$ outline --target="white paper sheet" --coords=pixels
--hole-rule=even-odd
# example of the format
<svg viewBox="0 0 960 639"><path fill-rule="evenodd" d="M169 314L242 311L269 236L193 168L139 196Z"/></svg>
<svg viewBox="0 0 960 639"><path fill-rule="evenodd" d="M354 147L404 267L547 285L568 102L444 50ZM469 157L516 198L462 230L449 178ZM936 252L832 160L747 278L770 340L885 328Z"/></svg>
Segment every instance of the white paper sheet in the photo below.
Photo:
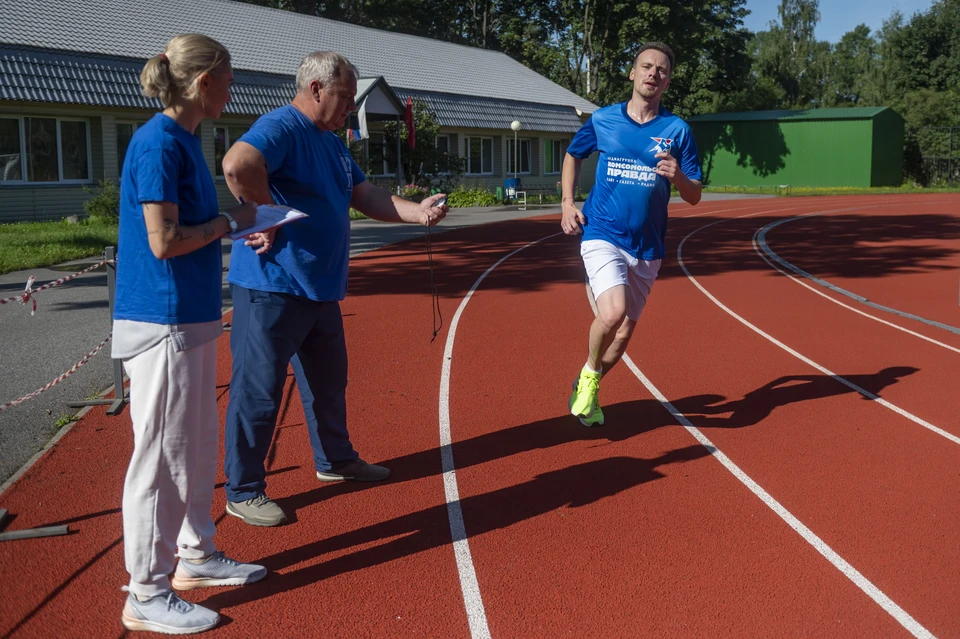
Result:
<svg viewBox="0 0 960 639"><path fill-rule="evenodd" d="M236 232L230 233L229 237L234 240L240 239L253 233L262 232L282 225L300 219L307 217L305 213L287 206L266 204L260 204L257 209L257 213L255 222L253 226Z"/></svg>

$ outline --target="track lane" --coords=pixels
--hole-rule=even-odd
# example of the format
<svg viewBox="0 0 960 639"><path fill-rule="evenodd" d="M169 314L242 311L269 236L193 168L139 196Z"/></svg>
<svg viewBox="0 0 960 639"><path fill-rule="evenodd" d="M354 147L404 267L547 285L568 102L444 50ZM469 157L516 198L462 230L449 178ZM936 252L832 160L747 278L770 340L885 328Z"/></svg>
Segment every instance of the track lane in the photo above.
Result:
<svg viewBox="0 0 960 639"><path fill-rule="evenodd" d="M700 317L677 336L689 353L703 352L697 360L723 364L727 376L737 376L741 389L722 404L702 407L693 421L718 442L766 487L815 530L829 530L826 540L857 567L868 567L866 574L922 622L933 619L930 630L956 634L958 619L944 613L958 594L957 579L937 566L956 566L958 541L952 531L960 518L952 504L958 487L956 445L923 431L872 402L868 402L772 346L724 314L709 325L719 309L702 296L691 305L687 291L675 282L658 290L687 305L683 313L659 316L660 323L683 322L692 314ZM693 274L712 294L754 323L804 353L829 362L829 367L892 400L906 403L928 417L950 419L940 426L955 428L956 402L941 378L950 379L956 355L942 349L912 345L915 340L844 310L802 289L781 276L767 277L750 260L749 238L758 223L744 220L724 222L693 238L683 253ZM667 381L662 386L681 396L704 391L721 371L708 376L706 385L672 377L663 359ZM740 257L742 269L720 273L711 268L718 244ZM922 370L898 379L883 372L893 366L914 366ZM763 468L772 450L785 468ZM761 426L767 437L747 437L742 430L758 431ZM868 544L861 539L864 527L873 532ZM738 261L727 255L725 264ZM639 351L653 357L657 351ZM704 266L697 259L707 255Z"/></svg>
<svg viewBox="0 0 960 639"><path fill-rule="evenodd" d="M452 429L464 511L494 636L544 636L560 632L599 636L650 630L650 634L738 636L902 636L902 629L803 542L709 458L622 367L605 380L603 397L610 423L601 429L585 429L563 413L571 377L582 363L582 342L590 317L576 253L543 248L523 261L508 260L467 309L452 368L454 387ZM326 636L355 636L358 627L385 636L468 636L442 493L435 415L441 339L429 346L429 301L421 247L414 242L356 261L344 310L351 357L350 422L358 448L369 461L381 461L395 470L390 483L376 486L319 486L309 479L309 451L294 397L272 458L271 487L299 519L288 535L262 535L232 518L222 523L218 537L245 560L256 547L278 572L257 588L199 592L233 621L217 631L225 636L321 628ZM52 505L64 518L79 517L84 544L53 547L50 539L33 542L25 564L0 548L0 580L25 566L47 585L24 601L0 603L0 623L55 593L21 631L47 634L71 617L80 634L111 635L122 572L122 547L110 544L119 530L118 490L93 493L130 455L115 439L115 420L102 419L79 440L65 438L59 463L43 460L34 470L47 492L35 486L9 497L25 526L51 522L30 509L31 501L53 492ZM750 389L732 376L727 352L710 361L714 328L730 338L735 351L751 342L689 292L662 300L679 278L666 276L655 288L643 325L654 308L666 312L634 355L646 372L705 392L671 395L685 411L710 410ZM461 298L484 269L511 250L556 230L556 219L451 234L436 241L443 315L448 322ZM803 470L817 469L816 480L857 458L828 452L818 465L789 459L807 452L800 440L785 451L780 436L737 444L744 454L757 452L778 486L797 484ZM876 549L917 542L895 522L849 532L847 518L826 519L834 537ZM933 581L916 595L930 604L921 612L942 618L956 592L932 593L942 577L928 565ZM721 429L724 413L699 415L711 438L768 429L768 420ZM771 405L771 417L789 406L834 401L848 410L848 397L814 396ZM910 470L894 468L881 492L899 500ZM925 497L915 510L927 514L954 497L945 492ZM903 571L896 557L878 560L867 552L863 561L875 570ZM814 501L840 503L859 489L818 494ZM737 215L730 210L678 207L677 214ZM946 636L956 632L949 619L929 627ZM66 571L80 573L63 591L55 592ZM823 432L813 443L828 446L836 433ZM678 366L685 348L698 367ZM740 370L767 366L746 356ZM697 314L701 325L689 324L680 311ZM942 555L942 566L960 565L956 556ZM869 494L865 514L878 511ZM774 424L775 436L792 426ZM895 503L888 516L904 514Z"/></svg>
<svg viewBox="0 0 960 639"><path fill-rule="evenodd" d="M897 198L896 205L875 209L865 221L862 216L820 215L788 220L768 231L766 237L771 249L788 262L813 275L876 303L910 313L927 315L927 319L954 326L958 325L958 302L960 259L960 197L950 194L934 194L923 196L904 196ZM898 276L892 280L883 276L892 272ZM943 334L934 329L933 334Z"/></svg>
<svg viewBox="0 0 960 639"><path fill-rule="evenodd" d="M591 316L580 284L569 284L566 271L546 291L501 296L478 291L461 320L452 373L451 420L456 440L454 458L467 458L458 471L464 514L492 633L513 636L545 636L559 632L607 637L623 628L644 628L649 634L731 636L812 633L815 637L825 618L840 623L846 634L898 636L903 630L746 491L647 394L640 394L627 369L617 370L604 383L603 397L610 425L586 430L564 412L571 378L582 364L583 336ZM532 266L551 258L555 240L515 256ZM570 272L582 273L574 244L565 248ZM708 403L717 397L699 396L681 405ZM498 278L494 271L489 285L496 290Z"/></svg>

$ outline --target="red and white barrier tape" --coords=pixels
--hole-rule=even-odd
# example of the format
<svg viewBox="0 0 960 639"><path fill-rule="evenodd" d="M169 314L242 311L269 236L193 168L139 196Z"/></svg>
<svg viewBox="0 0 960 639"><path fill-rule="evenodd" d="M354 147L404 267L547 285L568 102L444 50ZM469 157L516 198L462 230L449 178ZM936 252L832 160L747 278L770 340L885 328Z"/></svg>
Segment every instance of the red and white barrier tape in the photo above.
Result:
<svg viewBox="0 0 960 639"><path fill-rule="evenodd" d="M105 259L81 271L48 283L36 289L31 288L36 278L32 275L28 278L24 293L10 298L0 298L0 304L10 303L15 301L25 305L29 303L32 303L31 315L35 314L37 305L33 295L42 291L62 284L81 275L96 269L106 264L109 261Z"/></svg>
<svg viewBox="0 0 960 639"><path fill-rule="evenodd" d="M43 387L21 398L8 402L0 406L0 412L6 409L37 396L65 379L74 373L91 358L95 355L109 342L112 337L112 333L92 351L87 354L76 364L69 370L54 380Z"/></svg>

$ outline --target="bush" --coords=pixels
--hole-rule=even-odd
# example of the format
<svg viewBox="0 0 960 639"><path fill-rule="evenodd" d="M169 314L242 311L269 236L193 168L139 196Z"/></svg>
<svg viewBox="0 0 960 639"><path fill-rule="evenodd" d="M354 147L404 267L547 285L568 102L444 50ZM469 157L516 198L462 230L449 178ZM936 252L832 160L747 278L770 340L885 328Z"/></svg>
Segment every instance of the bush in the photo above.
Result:
<svg viewBox="0 0 960 639"><path fill-rule="evenodd" d="M425 187L419 186L415 184L406 184L401 191L401 197L410 200L418 202L422 201L428 194L428 189Z"/></svg>
<svg viewBox="0 0 960 639"><path fill-rule="evenodd" d="M91 220L101 222L117 222L119 218L120 200L120 191L119 186L107 179L102 179L95 190L85 186L83 190L94 195L82 205L85 211Z"/></svg>
<svg viewBox="0 0 960 639"><path fill-rule="evenodd" d="M465 186L461 185L448 194L447 205L452 208L484 206L493 206L499 204L495 194L485 189L478 187L467 189Z"/></svg>

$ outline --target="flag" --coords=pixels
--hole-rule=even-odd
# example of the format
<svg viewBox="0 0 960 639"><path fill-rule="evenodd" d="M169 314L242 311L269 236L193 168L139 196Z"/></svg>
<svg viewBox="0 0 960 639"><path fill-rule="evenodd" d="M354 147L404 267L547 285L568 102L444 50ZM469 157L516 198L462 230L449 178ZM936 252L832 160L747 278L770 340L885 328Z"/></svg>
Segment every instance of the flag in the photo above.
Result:
<svg viewBox="0 0 960 639"><path fill-rule="evenodd" d="M360 140L369 138L369 134L367 126L366 113L366 106L367 100L364 99L358 112L359 127L358 132Z"/></svg>
<svg viewBox="0 0 960 639"><path fill-rule="evenodd" d="M408 136L407 139L408 144L411 148L415 148L415 131L412 98L408 97L405 114L403 119L407 127Z"/></svg>
<svg viewBox="0 0 960 639"><path fill-rule="evenodd" d="M369 134L367 128L365 107L367 102L364 100L357 113L351 115L348 120L348 126L346 132L347 142L359 142L364 139L369 138Z"/></svg>

